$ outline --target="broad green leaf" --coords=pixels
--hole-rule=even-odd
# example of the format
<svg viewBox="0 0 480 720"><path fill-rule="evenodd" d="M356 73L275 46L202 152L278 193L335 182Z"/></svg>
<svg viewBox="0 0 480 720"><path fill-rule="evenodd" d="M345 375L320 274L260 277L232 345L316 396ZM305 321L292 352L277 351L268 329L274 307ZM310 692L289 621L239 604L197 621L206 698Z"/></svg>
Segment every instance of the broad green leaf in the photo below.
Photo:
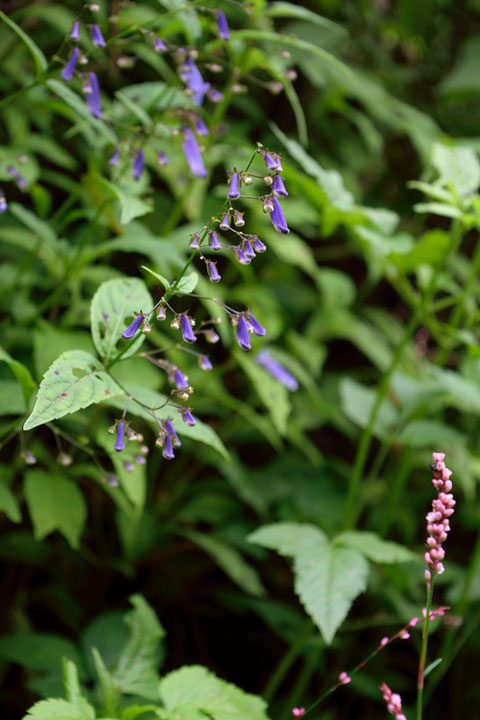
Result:
<svg viewBox="0 0 480 720"><path fill-rule="evenodd" d="M126 341L121 336L122 331L131 324L135 317L134 312L147 312L152 308L154 303L143 281L137 278L120 278L103 282L91 300L91 329L93 341L99 354L107 363L113 359L117 353L117 345L124 349L121 353L124 358L128 357L136 352L145 339L145 335L140 330L133 341Z"/></svg>
<svg viewBox="0 0 480 720"><path fill-rule="evenodd" d="M123 710L121 716L121 720L135 720L145 713L158 711L158 705L135 705L127 708ZM205 720L204 718L201 720Z"/></svg>
<svg viewBox="0 0 480 720"><path fill-rule="evenodd" d="M22 389L26 401L27 403L31 394L36 388L36 384L31 376L30 371L21 363L13 358L0 346L0 360L6 363L14 374Z"/></svg>
<svg viewBox="0 0 480 720"><path fill-rule="evenodd" d="M376 533L364 531L348 531L334 537L334 543L337 545L343 545L355 549L374 562L383 563L394 563L409 562L418 560L418 556L405 547L397 543L390 541L386 541L379 537Z"/></svg>
<svg viewBox="0 0 480 720"><path fill-rule="evenodd" d="M78 330L66 330L50 324L42 320L33 331L33 353L35 370L37 377L41 377L58 357L64 352L68 351L81 350L93 354L95 350L90 333L85 332Z"/></svg>
<svg viewBox="0 0 480 720"><path fill-rule="evenodd" d="M268 720L265 712L266 704L262 698L245 692L237 687L218 678L206 668L196 665L183 667L170 673L161 680L159 690L161 699L167 710L174 711L186 719L201 717L193 712L196 708L214 720ZM184 715L181 710L185 707L191 708L190 713Z"/></svg>
<svg viewBox="0 0 480 720"><path fill-rule="evenodd" d="M376 400L376 391L359 383L348 377L344 377L340 383L340 396L342 409L344 413L349 419L360 427L365 428L368 424L371 413ZM387 436L398 421L398 411L388 400L384 400L381 404L373 428L374 435L382 438Z"/></svg>
<svg viewBox="0 0 480 720"><path fill-rule="evenodd" d="M3 636L0 640L0 658L20 665L25 668L38 672L49 671L54 667L60 668L60 660L64 657L81 666L81 659L79 651L71 641L56 635L45 633L38 633L25 631Z"/></svg>
<svg viewBox="0 0 480 720"><path fill-rule="evenodd" d="M145 504L147 483L145 466L132 462L133 466L133 470L129 471L125 468L124 463L123 453L114 452L113 447L116 436L109 434L104 428L97 433L97 442L111 456L111 460L114 466L115 474L121 487L128 499L133 505L137 511L141 511ZM137 445L134 441L132 444L127 446L130 453L134 453ZM120 406L125 406L125 397L119 403ZM128 521L132 522L131 517ZM131 406L128 407L130 412Z"/></svg>
<svg viewBox="0 0 480 720"><path fill-rule="evenodd" d="M184 423L179 412L173 407L169 405L163 407L168 399L167 396L145 387L131 383L125 383L129 394L147 406L156 410L157 417L161 420L172 418L174 423L176 432L181 435L203 443L215 449L225 460L229 460L229 454L222 441L215 431L208 425L196 417L197 425L192 427ZM150 411L133 400L129 406L129 414L142 417L151 423L156 432L158 427ZM124 400L112 397L108 404L120 410L124 410Z"/></svg>
<svg viewBox="0 0 480 720"><path fill-rule="evenodd" d="M294 3L286 2L282 0L277 0L266 5L265 15L272 17L281 17L301 19L325 28L332 32L336 32L340 35L344 35L347 31L340 25L318 14L299 4L295 5Z"/></svg>
<svg viewBox="0 0 480 720"><path fill-rule="evenodd" d="M113 130L104 122L100 119L93 117L84 100L62 82L52 79L48 79L45 84L64 101L84 120L94 127L104 142L117 144L118 140Z"/></svg>
<svg viewBox="0 0 480 720"><path fill-rule="evenodd" d="M280 383L256 363L253 358L235 349L235 356L239 364L251 381L255 391L261 401L269 411L272 421L275 427L281 435L285 435L287 431L287 423L291 408L291 404L287 388Z"/></svg>
<svg viewBox="0 0 480 720"><path fill-rule="evenodd" d="M198 274L194 271L181 277L178 281L174 281L171 285L171 289L174 290L174 294L188 294L192 292L195 288L197 284L198 280Z"/></svg>
<svg viewBox="0 0 480 720"><path fill-rule="evenodd" d="M92 183L96 183L113 198L117 200L120 208L120 225L127 225L136 218L153 212L153 207L132 192L132 188L125 183L121 184L111 181L93 172L90 176Z"/></svg>
<svg viewBox="0 0 480 720"><path fill-rule="evenodd" d="M450 191L439 185L420 181L411 181L407 183L408 187L418 190L438 201L451 204L455 202L455 198Z"/></svg>
<svg viewBox="0 0 480 720"><path fill-rule="evenodd" d="M291 523L281 523L262 527L248 537L249 541L274 549L280 553L294 557L295 591L306 609L319 628L326 643L330 645L337 629L345 618L354 599L365 590L368 571L368 564L363 555L354 550L338 547L314 526Z"/></svg>
<svg viewBox="0 0 480 720"><path fill-rule="evenodd" d="M436 420L412 420L406 426L395 438L395 442L401 445L407 445L413 447L442 447L445 445L464 445L467 440L466 436L455 428L451 426Z"/></svg>
<svg viewBox="0 0 480 720"><path fill-rule="evenodd" d="M57 699L49 699L36 702L29 710L22 720L94 720L95 714L90 706L86 704L81 708L65 700Z"/></svg>
<svg viewBox="0 0 480 720"><path fill-rule="evenodd" d="M226 574L246 592L259 596L265 595L265 591L256 571L244 560L242 556L237 550L215 537L189 529L184 529L181 533L209 554L218 565L224 570Z"/></svg>
<svg viewBox="0 0 480 720"><path fill-rule="evenodd" d="M12 214L20 223L31 231L32 235L21 236L18 238L19 242L25 245L25 239L29 243L31 250L35 249L35 253L41 258L50 274L56 276L61 275L64 269L64 263L61 261L65 246L60 242L50 224L40 219L35 213L18 203L9 203L9 209Z"/></svg>
<svg viewBox="0 0 480 720"><path fill-rule="evenodd" d="M181 0L157 0L157 2L168 10L172 11L182 24L184 30L185 36L190 44L194 45L200 36L202 31L202 27L199 19L194 7L190 7Z"/></svg>
<svg viewBox="0 0 480 720"><path fill-rule="evenodd" d="M427 203L418 203L414 205L414 210L419 213L424 213L438 215L443 217L456 218L461 218L463 215L462 211L458 208L453 206L444 204L437 202L431 202Z"/></svg>
<svg viewBox="0 0 480 720"><path fill-rule="evenodd" d="M126 614L125 621L129 625L130 636L121 652L115 668L112 674L115 686L122 694L136 695L153 700L158 699L158 685L160 678L157 668L157 652L159 644L165 633L153 610L143 597L139 595L133 595L130 599L134 609Z"/></svg>
<svg viewBox="0 0 480 720"><path fill-rule="evenodd" d="M86 520L87 514L86 504L82 493L75 482L66 478L46 473L40 470L30 470L25 475L24 491L29 512L33 522L35 538L40 540L55 530L61 532L73 548L78 549Z"/></svg>
<svg viewBox="0 0 480 720"><path fill-rule="evenodd" d="M441 143L435 143L433 147L432 156L432 163L438 172L441 180L443 184L452 189L461 197L466 196L477 191L480 184L480 163L474 149L466 147L450 147Z"/></svg>
<svg viewBox="0 0 480 720"><path fill-rule="evenodd" d="M121 389L105 371L97 359L88 353L79 350L65 352L54 362L45 374L40 385L35 405L31 414L24 425L24 430L29 430L40 425L62 417L116 395L123 394Z"/></svg>
<svg viewBox="0 0 480 720"><path fill-rule="evenodd" d="M146 266L142 265L141 268L149 273L163 284L164 288L168 290L170 289L170 282L162 275L152 270Z"/></svg>
<svg viewBox="0 0 480 720"><path fill-rule="evenodd" d="M2 480L0 480L0 511L6 514L10 521L17 523L21 522L21 512L19 504L15 496L7 484Z"/></svg>
<svg viewBox="0 0 480 720"><path fill-rule="evenodd" d="M40 78L49 65L41 49L36 44L28 34L24 32L22 28L17 25L12 19L0 11L0 17L18 36L23 42L32 56L35 65L37 77Z"/></svg>

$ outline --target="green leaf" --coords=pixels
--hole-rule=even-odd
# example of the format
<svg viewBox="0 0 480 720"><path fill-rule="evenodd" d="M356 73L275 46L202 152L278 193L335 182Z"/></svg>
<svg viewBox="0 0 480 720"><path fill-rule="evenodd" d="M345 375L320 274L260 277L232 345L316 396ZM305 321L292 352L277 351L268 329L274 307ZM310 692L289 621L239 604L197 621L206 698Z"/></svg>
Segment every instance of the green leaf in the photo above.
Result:
<svg viewBox="0 0 480 720"><path fill-rule="evenodd" d="M480 163L474 149L468 147L450 146L440 143L435 143L432 152L432 163L438 172L441 180L443 184L452 189L462 197L469 195L475 192L480 184Z"/></svg>
<svg viewBox="0 0 480 720"><path fill-rule="evenodd" d="M36 388L36 384L31 376L30 371L21 363L13 358L0 346L0 361L7 363L15 376L22 389L26 401L27 403L31 394Z"/></svg>
<svg viewBox="0 0 480 720"><path fill-rule="evenodd" d="M125 183L122 185L109 180L93 172L90 176L93 182L98 183L110 196L118 201L120 208L120 225L126 225L136 218L147 214L153 212L153 207L149 204L133 193L131 188Z"/></svg>
<svg viewBox="0 0 480 720"><path fill-rule="evenodd" d="M347 31L340 25L328 19L313 12L304 6L278 0L266 5L265 15L272 17L283 17L300 19L325 28L340 35L345 35Z"/></svg>
<svg viewBox="0 0 480 720"><path fill-rule="evenodd" d="M170 282L162 275L156 272L155 272L146 266L142 265L141 268L149 273L163 284L164 288L168 290L170 289Z"/></svg>
<svg viewBox="0 0 480 720"><path fill-rule="evenodd" d="M66 657L62 657L62 672L63 682L66 699L75 705L81 705L83 700L80 685L77 668L74 662Z"/></svg>
<svg viewBox="0 0 480 720"><path fill-rule="evenodd" d="M361 428L365 428L368 423L372 409L376 400L376 391L359 383L348 377L344 377L340 383L340 394L342 410L347 417ZM373 429L373 434L381 438L386 437L398 421L398 411L387 399L381 403Z"/></svg>
<svg viewBox="0 0 480 720"><path fill-rule="evenodd" d="M194 665L183 667L170 673L161 680L159 691L162 700L167 710L177 712L182 718L194 720L206 715L215 720L268 720L265 710L267 705L262 698L245 692L237 687L218 678L204 667ZM194 710L200 710L202 714L196 714ZM181 710L188 707L186 714Z"/></svg>
<svg viewBox="0 0 480 720"><path fill-rule="evenodd" d="M113 677L108 671L102 658L96 647L92 647L91 650L96 671L99 679L103 694L103 706L102 710L104 715L109 716L116 716L118 711L118 705L119 695L114 683Z"/></svg>
<svg viewBox="0 0 480 720"><path fill-rule="evenodd" d="M432 446L436 447L446 445L464 445L466 442L466 436L450 425L434 420L413 420L395 437L395 442L400 445L407 445L413 447L428 447Z"/></svg>
<svg viewBox="0 0 480 720"><path fill-rule="evenodd" d="M40 540L55 530L61 532L73 548L78 549L87 516L87 510L84 498L76 483L70 480L46 473L40 470L30 470L25 475L25 483L24 488L26 501L33 524L35 538Z"/></svg>
<svg viewBox="0 0 480 720"><path fill-rule="evenodd" d="M188 294L192 292L195 288L197 284L198 280L198 275L196 272L192 272L181 277L178 281L174 281L171 285L171 288L174 294Z"/></svg>
<svg viewBox="0 0 480 720"><path fill-rule="evenodd" d="M118 394L123 394L121 390L103 368L97 359L90 354L83 351L76 350L63 353L51 366L42 379L33 411L24 425L24 430L29 430L40 425L62 417L99 402Z"/></svg>
<svg viewBox="0 0 480 720"><path fill-rule="evenodd" d="M37 672L48 671L55 667L59 667L62 657L66 658L77 664L81 664L80 653L74 644L65 638L52 634L28 632L18 632L0 637L0 659L16 663L23 667Z"/></svg>
<svg viewBox="0 0 480 720"><path fill-rule="evenodd" d="M405 547L397 543L390 541L386 541L379 537L376 533L364 531L348 531L334 537L334 543L338 545L344 545L352 548L358 551L374 562L381 563L396 563L409 562L418 560L418 556Z"/></svg>
<svg viewBox="0 0 480 720"><path fill-rule="evenodd" d="M331 643L337 629L345 618L355 597L365 590L368 571L368 564L363 555L353 549L341 548L328 540L324 533L313 526L291 523L280 523L262 527L248 537L249 541L277 550L281 554L294 557L295 590L305 608L319 628L326 643Z"/></svg>
<svg viewBox="0 0 480 720"><path fill-rule="evenodd" d="M27 715L23 716L23 720L94 720L95 716L92 708L86 704L82 707L77 706L65 700L55 699L49 699L37 702L29 709Z"/></svg>
<svg viewBox="0 0 480 720"><path fill-rule="evenodd" d="M97 442L107 453L111 455L111 460L114 466L116 476L120 485L128 499L137 510L141 510L145 504L147 483L146 478L146 467L133 462L133 470L128 472L125 467L120 453L113 452L114 437L103 428L97 434ZM118 404L124 408L125 404L125 398ZM128 522L132 522L131 517Z"/></svg>
<svg viewBox="0 0 480 720"><path fill-rule="evenodd" d="M0 480L0 512L4 512L11 521L17 523L21 522L21 513L19 504L15 496L6 483L2 480Z"/></svg>
<svg viewBox="0 0 480 720"><path fill-rule="evenodd" d="M94 343L97 350L106 363L112 360L117 351L117 346L120 342L122 347L126 347L121 356L125 358L135 353L144 341L145 335L140 331L133 341L125 341L121 336L121 332L134 320L134 312L149 311L153 306L153 301L143 281L137 278L118 278L102 283L93 297L91 304L91 330Z"/></svg>
<svg viewBox="0 0 480 720"><path fill-rule="evenodd" d="M147 712L153 712L158 711L158 705L146 705L138 706L140 705L135 705L127 708L123 710L121 717L122 720L137 720L138 717Z"/></svg>
<svg viewBox="0 0 480 720"><path fill-rule="evenodd" d="M84 100L63 83L57 80L50 79L46 81L46 85L68 105L84 120L94 127L104 142L117 144L118 140L113 130L104 122L100 119L93 117Z"/></svg>
<svg viewBox="0 0 480 720"><path fill-rule="evenodd" d="M424 677L427 677L443 660L443 658L437 658L437 659L431 662L425 669L424 673Z"/></svg>
<svg viewBox="0 0 480 720"><path fill-rule="evenodd" d="M145 127L152 125L152 118L148 114L139 104L134 102L127 96L119 90L115 92L115 96Z"/></svg>
<svg viewBox="0 0 480 720"><path fill-rule="evenodd" d="M459 218L463 217L463 213L459 208L437 202L430 202L428 203L418 203L414 205L414 210L419 213L435 214L444 217L455 218Z"/></svg>
<svg viewBox="0 0 480 720"><path fill-rule="evenodd" d="M157 652L160 640L165 636L165 632L158 620L154 611L142 596L134 595L130 598L133 608L125 617L125 621L128 625L130 630L130 636L121 653L115 669L112 673L114 684L122 694L138 695L153 700L158 699L158 685L160 677L157 670Z"/></svg>
<svg viewBox="0 0 480 720"><path fill-rule="evenodd" d="M183 529L180 533L189 539L208 553L233 581L237 583L242 590L257 596L263 596L265 591L256 571L249 565L245 561L239 552L216 537L188 529Z"/></svg>
<svg viewBox="0 0 480 720"><path fill-rule="evenodd" d="M49 65L42 51L35 43L28 34L23 31L14 21L2 12L0 10L0 17L18 36L23 42L32 56L35 65L37 77L40 78Z"/></svg>
<svg viewBox="0 0 480 720"><path fill-rule="evenodd" d="M285 435L287 431L287 425L288 417L291 411L291 404L287 388L280 383L265 370L258 365L253 358L243 353L239 350L235 349L235 356L239 364L250 379L259 398L269 411L273 424L281 435Z"/></svg>

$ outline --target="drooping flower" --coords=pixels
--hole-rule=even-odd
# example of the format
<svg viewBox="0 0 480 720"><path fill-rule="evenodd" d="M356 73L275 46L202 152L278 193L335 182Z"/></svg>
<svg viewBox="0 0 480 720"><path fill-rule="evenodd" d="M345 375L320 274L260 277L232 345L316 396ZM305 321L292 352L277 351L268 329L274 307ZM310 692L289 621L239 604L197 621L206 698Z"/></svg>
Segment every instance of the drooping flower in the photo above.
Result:
<svg viewBox="0 0 480 720"><path fill-rule="evenodd" d="M256 362L266 370L277 380L284 385L288 389L293 392L297 390L300 385L294 375L292 374L272 356L268 350L265 349L256 355Z"/></svg>
<svg viewBox="0 0 480 720"><path fill-rule="evenodd" d="M230 216L229 211L225 211L222 215L221 220L219 225L220 229L224 230L228 230L230 227Z"/></svg>
<svg viewBox="0 0 480 720"><path fill-rule="evenodd" d="M198 360L200 368L206 371L212 370L213 366L208 356L206 355L201 355Z"/></svg>
<svg viewBox="0 0 480 720"><path fill-rule="evenodd" d="M209 134L208 128L202 118L197 115L195 117L195 132L200 136L208 136Z"/></svg>
<svg viewBox="0 0 480 720"><path fill-rule="evenodd" d="M283 169L281 165L280 158L277 154L265 151L262 153L267 169L271 171L281 172Z"/></svg>
<svg viewBox="0 0 480 720"><path fill-rule="evenodd" d="M79 39L79 28L80 24L78 20L73 22L72 30L70 35L70 39L76 41L80 40Z"/></svg>
<svg viewBox="0 0 480 720"><path fill-rule="evenodd" d="M204 331L205 337L205 338L209 343L214 344L218 342L220 338L220 337L216 331L212 328L208 328L208 329Z"/></svg>
<svg viewBox="0 0 480 720"><path fill-rule="evenodd" d="M165 308L162 303L157 307L157 311L156 316L157 320L162 321L166 319L166 313Z"/></svg>
<svg viewBox="0 0 480 720"><path fill-rule="evenodd" d="M231 178L230 189L228 193L228 197L232 199L236 199L240 197L239 184L239 174L235 169Z"/></svg>
<svg viewBox="0 0 480 720"><path fill-rule="evenodd" d="M125 428L125 423L122 419L118 424L117 429L117 433L116 440L114 445L114 449L118 452L125 450L124 432Z"/></svg>
<svg viewBox="0 0 480 720"><path fill-rule="evenodd" d="M186 389L190 387L189 385L187 376L185 375L177 368L174 374L174 380L175 384L178 389Z"/></svg>
<svg viewBox="0 0 480 720"><path fill-rule="evenodd" d="M158 164L161 165L167 165L169 164L169 160L167 156L164 152L160 151L157 154Z"/></svg>
<svg viewBox="0 0 480 720"><path fill-rule="evenodd" d="M91 31L92 41L95 46L100 47L106 47L106 43L104 39L100 29L98 25L91 25Z"/></svg>
<svg viewBox="0 0 480 720"><path fill-rule="evenodd" d="M127 472L133 472L135 468L134 467L134 466L130 461L126 460L123 463L124 467Z"/></svg>
<svg viewBox="0 0 480 720"><path fill-rule="evenodd" d="M193 102L197 105L202 105L203 103L205 94L211 87L210 83L205 82L197 66L191 58L186 58L181 70L181 77L191 92Z"/></svg>
<svg viewBox="0 0 480 720"><path fill-rule="evenodd" d="M101 109L100 97L100 93L98 81L96 74L93 72L89 72L89 80L88 84L86 88L87 93L86 96L86 101L90 111L92 115L96 118L101 118L102 114Z"/></svg>
<svg viewBox="0 0 480 720"><path fill-rule="evenodd" d="M208 93L208 96L212 102L218 103L224 99L224 95L221 92L214 88L211 88Z"/></svg>
<svg viewBox="0 0 480 720"><path fill-rule="evenodd" d="M79 48L75 47L66 66L61 72L61 76L63 80L67 82L71 80L73 76L78 58L79 54Z"/></svg>
<svg viewBox="0 0 480 720"><path fill-rule="evenodd" d="M244 252L240 246L235 246L233 248L237 261L242 264L247 265L251 263L251 259L245 256Z"/></svg>
<svg viewBox="0 0 480 720"><path fill-rule="evenodd" d="M262 204L262 208L264 213L270 213L274 211L273 197L274 196L270 195L266 197L265 197Z"/></svg>
<svg viewBox="0 0 480 720"><path fill-rule="evenodd" d="M276 231L287 235L290 231L287 225L286 220L279 202L278 202L277 198L273 198L273 202L274 208L272 212L270 212L270 217L273 225Z"/></svg>
<svg viewBox="0 0 480 720"><path fill-rule="evenodd" d="M266 330L258 321L252 313L248 313L246 317L248 323L251 327L255 335L260 336L266 336Z"/></svg>
<svg viewBox="0 0 480 720"><path fill-rule="evenodd" d="M237 340L241 348L245 350L250 350L251 346L248 329L247 322L244 316L242 315L238 318L237 329Z"/></svg>
<svg viewBox="0 0 480 720"><path fill-rule="evenodd" d="M178 409L182 416L183 421L188 425L193 426L195 426L197 423L189 408L178 408Z"/></svg>
<svg viewBox="0 0 480 720"><path fill-rule="evenodd" d="M284 197L289 196L285 186L283 179L280 175L276 175L273 180L272 189L275 195Z"/></svg>
<svg viewBox="0 0 480 720"><path fill-rule="evenodd" d="M185 313L181 314L180 325L183 338L186 342L191 343L196 342L197 338L193 332L191 322L189 317Z"/></svg>
<svg viewBox="0 0 480 720"><path fill-rule="evenodd" d="M143 150L139 149L134 159L132 166L132 174L134 179L138 181L143 173L145 162L145 158Z"/></svg>
<svg viewBox="0 0 480 720"><path fill-rule="evenodd" d="M235 209L234 216L234 222L235 226L239 227L243 227L245 224L244 216L244 212L236 210Z"/></svg>
<svg viewBox="0 0 480 720"><path fill-rule="evenodd" d="M220 242L216 233L212 230L210 230L209 233L209 242L210 246L213 251L217 251L222 249L222 246Z"/></svg>
<svg viewBox="0 0 480 720"><path fill-rule="evenodd" d="M254 249L257 253L261 253L265 252L267 248L266 247L264 243L257 237L254 241L253 243L253 247Z"/></svg>
<svg viewBox="0 0 480 720"><path fill-rule="evenodd" d="M221 278L221 276L217 269L216 264L215 262L211 261L206 261L207 269L210 281L215 283L220 282Z"/></svg>
<svg viewBox="0 0 480 720"><path fill-rule="evenodd" d="M246 258L252 259L256 256L250 241L246 240L245 240L243 244L243 251Z"/></svg>
<svg viewBox="0 0 480 720"><path fill-rule="evenodd" d="M4 213L8 209L8 205L5 197L3 193L3 192L0 191L0 214Z"/></svg>
<svg viewBox="0 0 480 720"><path fill-rule="evenodd" d="M191 235L191 240L189 244L190 248L195 250L199 249L200 245L199 240L200 242L200 237L199 233L194 233L196 234Z"/></svg>
<svg viewBox="0 0 480 720"><path fill-rule="evenodd" d="M220 38L226 41L228 41L230 37L228 23L225 15L222 11L218 10L217 13L217 27Z"/></svg>
<svg viewBox="0 0 480 720"><path fill-rule="evenodd" d="M175 431L172 423L171 420L167 419L164 424L166 430L168 434L173 440L175 447L179 447L181 446L181 442L178 437Z"/></svg>
<svg viewBox="0 0 480 720"><path fill-rule="evenodd" d="M182 145L186 160L189 166L191 172L194 177L204 178L207 177L207 171L205 168L198 144L194 134L192 130L186 126L183 126L182 130L184 138Z"/></svg>
<svg viewBox="0 0 480 720"><path fill-rule="evenodd" d="M163 446L162 454L165 459L172 459L175 457L173 449L172 440L171 436L167 435L165 438Z"/></svg>
<svg viewBox="0 0 480 720"><path fill-rule="evenodd" d="M109 165L113 166L117 166L119 162L120 153L119 148L115 148L113 153L109 161Z"/></svg>
<svg viewBox="0 0 480 720"><path fill-rule="evenodd" d="M136 317L130 325L130 326L125 329L121 334L124 339L129 339L133 338L139 329L143 322L145 316L141 313L136 316Z"/></svg>
<svg viewBox="0 0 480 720"><path fill-rule="evenodd" d="M161 38L156 36L154 39L154 47L155 51L159 52L163 52L167 49L165 44Z"/></svg>
<svg viewBox="0 0 480 720"><path fill-rule="evenodd" d="M402 701L400 695L397 693L393 693L386 683L382 683L380 686L380 690L383 698L386 703L388 712L394 716L395 720L407 720L405 716L402 711Z"/></svg>

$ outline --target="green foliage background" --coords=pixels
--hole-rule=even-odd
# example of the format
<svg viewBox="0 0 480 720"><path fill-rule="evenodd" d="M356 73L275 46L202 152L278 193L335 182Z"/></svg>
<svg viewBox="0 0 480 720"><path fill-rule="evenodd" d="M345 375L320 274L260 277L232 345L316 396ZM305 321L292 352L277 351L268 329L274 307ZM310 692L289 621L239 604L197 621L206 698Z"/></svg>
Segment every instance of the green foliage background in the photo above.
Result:
<svg viewBox="0 0 480 720"><path fill-rule="evenodd" d="M427 677L425 717L475 717L480 699L476 685L467 682L479 661L480 561L478 486L480 475L479 227L480 143L480 4L474 0L385 0L202 4L226 11L233 32L228 46L217 39L213 16L172 0L103 4L98 17L105 31L109 13L117 15L117 37L104 53L82 40L99 74L108 123L91 117L78 88L60 81L58 59L69 56L65 40L81 4L9 1L0 15L1 101L0 183L10 206L0 217L0 303L2 314L0 361L0 554L2 559L0 665L2 718L20 718L39 698L52 698L32 711L34 719L146 718L288 720L292 707L307 705L424 607L424 519L433 495L428 466L432 451L446 451L458 506L447 545L446 572L437 581L435 603L452 605L448 622L435 621L428 660L443 659ZM248 268L228 261L214 296L235 306L250 307L269 333L254 342L254 353L265 346L299 379L299 391L291 393L237 347L227 322L218 327L222 342L210 351L215 370L204 374L193 359L174 350L167 355L189 372L198 427L178 426L184 444L172 463L162 458L146 406L159 406L170 390L162 372L134 354L141 338L113 368L119 337L101 335L101 313L117 312L120 329L160 297L159 275L172 284L189 256L188 237L218 212L226 192L226 171L245 167L257 142L281 154L289 196L282 204L292 233L280 237L257 207L245 205L248 232L257 232L269 249ZM192 107L166 57L155 53L138 30L151 27L168 40L198 48L201 63L219 59L226 65L217 82L225 99L202 116L215 131L205 140L208 181L189 178L179 145L169 141L161 128L176 109ZM413 719L420 631L393 644L311 714L313 718L385 718L378 686L383 680L403 696L405 713ZM113 451L108 428L121 412L130 393L143 403L129 405L132 422L150 447L148 462L128 474ZM139 183L107 167L117 132L126 138L144 128L148 169ZM183 293L213 294L200 264L174 290L173 306L206 317L219 309L209 301L184 297ZM157 323L143 348L163 345L169 332ZM13 163L28 182L26 191L16 188L7 169ZM156 164L156 151L168 147L169 167ZM69 401L52 412L52 402L66 387ZM118 475L118 489L106 483L106 468ZM124 55L138 58L132 69L117 62ZM79 369L89 377L73 394ZM68 468L57 460L64 451L74 459ZM25 452L35 453L36 466L25 464Z"/></svg>

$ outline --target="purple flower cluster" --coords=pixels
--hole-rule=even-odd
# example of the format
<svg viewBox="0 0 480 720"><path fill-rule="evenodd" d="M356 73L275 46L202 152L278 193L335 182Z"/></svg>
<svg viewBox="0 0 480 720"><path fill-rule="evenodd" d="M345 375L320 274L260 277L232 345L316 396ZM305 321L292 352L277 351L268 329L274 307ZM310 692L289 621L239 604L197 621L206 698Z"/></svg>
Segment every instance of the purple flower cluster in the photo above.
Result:
<svg viewBox="0 0 480 720"><path fill-rule="evenodd" d="M445 465L444 461L445 453L434 452L431 467L434 475L432 482L438 494L437 498L432 501L432 510L426 515L428 536L426 541L428 549L424 556L428 569L424 572L428 585L431 581L432 574L442 574L444 570L443 561L445 554L442 545L445 541L450 530L449 519L454 512L455 501L452 492L452 482L450 478L452 473Z"/></svg>

